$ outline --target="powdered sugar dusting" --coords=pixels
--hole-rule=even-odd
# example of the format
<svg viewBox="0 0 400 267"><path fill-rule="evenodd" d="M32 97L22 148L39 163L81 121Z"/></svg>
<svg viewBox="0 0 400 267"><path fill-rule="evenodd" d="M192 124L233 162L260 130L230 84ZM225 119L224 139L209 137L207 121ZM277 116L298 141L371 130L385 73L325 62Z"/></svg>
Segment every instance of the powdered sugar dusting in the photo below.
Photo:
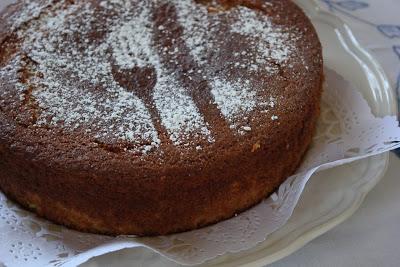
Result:
<svg viewBox="0 0 400 267"><path fill-rule="evenodd" d="M93 15L93 11L87 3L83 6L71 5L66 9L60 9L33 23L26 32L19 32L26 38L24 49L29 52L30 57L38 63L35 67L37 73L42 73L45 79L35 76L30 82L37 88L32 94L41 109L40 115L36 123L39 126L49 125L62 127L66 129L79 129L83 127L87 133L93 133L101 142L128 141L134 143L139 148L134 151L146 152L159 146L160 142L157 132L154 127L149 113L141 100L132 93L128 92L117 84L112 77L111 66L107 59L106 53L108 48L106 43L96 46L84 42L85 48L77 47L62 41L69 37L73 37L77 30L84 36L91 28L91 22ZM98 87L99 93L92 92L84 87L86 83L89 85ZM66 78L60 75L60 69L71 76ZM77 78L82 82L80 87L72 81ZM78 20L79 15L80 25L74 24L74 20ZM57 46L64 44L62 48ZM68 21L64 20L68 16ZM47 34L48 30L52 34Z"/></svg>
<svg viewBox="0 0 400 267"><path fill-rule="evenodd" d="M209 19L207 8L203 5L196 5L190 0L173 0L175 6L178 13L178 19L179 23L183 26L184 32L184 37L186 45L190 48L190 52L196 61L196 62L203 66L206 62L204 58L208 50L212 48L212 44L209 37L212 26Z"/></svg>
<svg viewBox="0 0 400 267"><path fill-rule="evenodd" d="M215 141L209 125L180 79L184 75L190 78L193 71L207 81L215 104L232 128L244 135L252 130L252 111L270 112L277 106L276 99L267 94L269 86L246 78L247 73L265 75L277 73L279 64L286 64L292 55L295 37L290 35L288 30L273 24L265 15L242 6L210 13L208 7L191 0L166 0L148 1L111 0L98 2L81 2L59 1L49 6L52 1L26 2L26 9L9 19L19 29L17 33L22 42L21 53L0 70L0 75L4 77L16 77L19 69L27 67L32 74L23 82L15 82L17 91L21 94L21 102L29 90L36 109L35 127L57 127L66 131L81 132L94 138L101 143L129 143L129 149L138 153L146 153L160 147L160 131L165 131L172 143L178 146L201 149L200 143L205 141L211 143ZM179 23L183 29L183 40L199 68L183 74L167 65L163 60L166 53L174 58L180 51L176 48L172 51L155 41L155 24L153 20L154 9L166 3L175 5ZM132 83L121 83L114 75L144 69L153 74L154 83L144 97L141 86ZM209 67L210 53L220 53L233 53L222 65L221 72ZM236 34L245 40L248 47L235 51L229 50L229 42L235 41ZM218 38L221 30L228 31L229 39ZM265 116L274 120L279 119L272 113ZM157 28L158 32L168 30L162 25ZM27 57L27 64L22 58Z"/></svg>
<svg viewBox="0 0 400 267"><path fill-rule="evenodd" d="M16 57L11 60L8 64L0 69L0 86L7 87L8 85L12 85L19 96L19 100L23 101L23 94L26 89L24 85L20 83L18 70L25 66L25 62L21 60L21 56L17 55ZM13 92L10 90L6 90L2 89L4 90L0 90L0 105L5 106L5 102L13 98Z"/></svg>
<svg viewBox="0 0 400 267"><path fill-rule="evenodd" d="M191 54L200 66L207 67L206 57L218 49L221 44L217 43L213 37L219 34L220 28L219 21L220 16L228 17L234 13L235 18L230 27L231 32L245 37L251 45L251 49L233 53L234 62L230 68L256 72L262 69L272 74L277 72L276 64L285 64L295 47L293 41L297 38L290 35L281 27L270 22L268 17L246 7L240 6L228 11L221 11L217 13L210 13L204 5L194 5L192 1L184 0L174 1L178 11L178 19L184 30L184 37L186 45L190 48ZM268 101L256 97L258 88L245 79L240 79L232 83L227 79L208 73L206 75L211 81L212 93L216 103L224 116L231 124L232 129L244 124L239 129L240 133L248 132L251 128L246 125L246 116L253 111L256 107L260 107L264 113L275 107L275 100L272 96ZM266 101L270 104L265 110Z"/></svg>
<svg viewBox="0 0 400 267"><path fill-rule="evenodd" d="M52 0L41 1L21 0L23 1L19 1L21 8L18 12L14 13L6 19L13 24L10 25L12 30L13 30L17 29L20 25L24 23L28 20L32 18L38 17L42 11L52 3Z"/></svg>
<svg viewBox="0 0 400 267"><path fill-rule="evenodd" d="M257 40L255 63L265 63L271 59L277 63L282 64L287 61L292 51L294 51L294 44L293 39L297 38L290 34L281 27L273 24L268 18L268 17L255 11L245 7L238 7L237 12L239 18L235 23L231 25L231 30L232 32L247 36L252 40Z"/></svg>
<svg viewBox="0 0 400 267"><path fill-rule="evenodd" d="M128 69L135 67L144 67L151 64L158 63L157 57L152 48L152 42L151 38L152 34L152 26L148 19L151 14L149 8L146 7L127 23L123 25L117 25L113 31L108 41L111 45L113 50L113 55L117 63L121 68Z"/></svg>
<svg viewBox="0 0 400 267"><path fill-rule="evenodd" d="M152 31L152 24L149 20L150 16L148 7L139 14L138 14L126 24L121 26L117 26L116 34L111 36L109 42L113 48L113 54L121 68L141 67L148 66L155 69L157 77L157 81L153 90L153 101L160 115L162 123L167 130L173 143L177 145L184 144L188 144L189 139L194 137L199 138L204 138L211 142L213 140L205 122L196 105L188 95L185 89L177 81L178 78L174 75L169 73L161 63L158 52L155 48L156 45L152 43L153 32ZM163 48L158 49L163 50Z"/></svg>
<svg viewBox="0 0 400 267"><path fill-rule="evenodd" d="M211 91L214 97L216 103L219 107L222 113L229 121L233 123L243 118L243 114L246 114L253 110L256 105L256 92L251 88L249 80L243 82L240 78L237 82L231 82L225 79L216 78L211 82L212 89Z"/></svg>
<svg viewBox="0 0 400 267"><path fill-rule="evenodd" d="M198 137L204 136L209 142L213 142L214 140L203 118L200 114L198 109L191 98L187 95L182 87L176 82L163 78L166 76L159 78L154 95L154 99L156 106L160 113L163 124L167 129L170 134L170 139L176 144L187 144L188 138L194 135Z"/></svg>

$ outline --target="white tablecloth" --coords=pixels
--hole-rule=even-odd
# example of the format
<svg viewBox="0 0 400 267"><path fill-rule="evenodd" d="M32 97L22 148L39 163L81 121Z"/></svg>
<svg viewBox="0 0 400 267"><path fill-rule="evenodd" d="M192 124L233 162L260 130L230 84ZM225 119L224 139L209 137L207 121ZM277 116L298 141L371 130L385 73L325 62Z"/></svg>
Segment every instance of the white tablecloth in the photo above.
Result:
<svg viewBox="0 0 400 267"><path fill-rule="evenodd" d="M349 220L327 233L314 240L298 252L270 266L272 267L289 267L294 266L298 267L356 266L368 267L381 266L396 267L400 266L400 179L400 159L392 153L390 166L387 175L367 197L361 208ZM400 91L400 0L318 0L320 5L341 17L350 25L359 41L379 59L387 74L395 91ZM85 264L86 267L105 266L130 266L129 259L135 255L129 249L94 259ZM16 0L0 0L0 10L9 3Z"/></svg>

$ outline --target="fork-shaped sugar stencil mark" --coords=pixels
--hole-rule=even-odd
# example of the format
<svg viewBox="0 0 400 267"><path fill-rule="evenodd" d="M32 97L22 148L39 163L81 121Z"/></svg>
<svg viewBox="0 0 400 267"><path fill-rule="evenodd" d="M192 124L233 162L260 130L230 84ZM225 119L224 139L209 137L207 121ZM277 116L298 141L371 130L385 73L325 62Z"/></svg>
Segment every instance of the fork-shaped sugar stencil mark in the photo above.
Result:
<svg viewBox="0 0 400 267"><path fill-rule="evenodd" d="M137 15L123 25L116 28L110 37L112 46L113 55L118 68L114 73L115 78L121 84L128 86L127 90L133 91L145 100L149 109L153 113L158 113L153 120L157 123L158 116L162 126L166 129L171 141L176 145L187 143L188 140L194 137L205 139L212 141L211 134L203 117L193 100L179 82L176 74L168 70L162 63L159 56L161 47L157 47L154 43L153 39L154 33L154 24L151 20L152 15L151 9L146 5ZM141 74L147 74L145 78L150 79L146 83Z"/></svg>
<svg viewBox="0 0 400 267"><path fill-rule="evenodd" d="M112 72L114 80L122 87L126 90L133 93L142 100L143 103L151 115L151 119L154 126L158 133L158 137L162 140L161 144L169 142L169 138L165 135L166 129L162 126L160 117L158 112L154 105L152 98L152 94L156 83L157 83L157 74L155 68L150 66L140 67L136 66L130 69L126 69L120 68L117 64L113 64L112 68Z"/></svg>
<svg viewBox="0 0 400 267"><path fill-rule="evenodd" d="M128 17L124 23L115 27L110 37L113 55L116 65L113 75L118 83L142 98L152 114L154 123L159 131L166 134L175 145L188 144L189 140L206 140L213 142L215 136L221 133L232 135L235 128L244 135L243 129L249 131L252 120L247 116L261 104L268 103L268 108L273 108L271 95L259 100L258 90L268 90L265 77L257 77L258 70L262 74L269 70L271 61L284 62L289 56L291 47L284 42L290 37L282 32L260 14L244 6L239 5L219 13L208 12L207 6L201 4L195 5L190 1L172 1L146 3L140 8L131 10L134 14ZM257 49L250 44L257 41L261 47ZM214 25L215 20L224 22L219 25ZM224 36L219 35L219 31L224 32ZM245 29L239 28L243 24Z"/></svg>

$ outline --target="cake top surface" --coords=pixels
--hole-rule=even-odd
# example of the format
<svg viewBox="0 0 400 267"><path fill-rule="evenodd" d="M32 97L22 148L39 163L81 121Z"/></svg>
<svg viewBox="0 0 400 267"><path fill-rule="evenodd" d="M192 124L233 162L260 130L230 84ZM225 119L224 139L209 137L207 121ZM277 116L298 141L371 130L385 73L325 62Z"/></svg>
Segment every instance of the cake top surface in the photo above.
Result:
<svg viewBox="0 0 400 267"><path fill-rule="evenodd" d="M225 139L238 140L252 134L256 129L279 123L287 105L293 105L286 89L290 79L296 80L319 64L315 63L312 55L318 52L303 52L317 48L309 41L310 25L304 23L304 15L289 1L225 1L159 0L57 1L22 1L23 9L3 14L3 20L7 22L7 34L0 41L0 83L4 85L0 90L0 100L1 110L13 117L14 121L32 130L37 129L81 136L107 149L125 151L140 156L162 151L168 146L183 151L200 151Z"/></svg>

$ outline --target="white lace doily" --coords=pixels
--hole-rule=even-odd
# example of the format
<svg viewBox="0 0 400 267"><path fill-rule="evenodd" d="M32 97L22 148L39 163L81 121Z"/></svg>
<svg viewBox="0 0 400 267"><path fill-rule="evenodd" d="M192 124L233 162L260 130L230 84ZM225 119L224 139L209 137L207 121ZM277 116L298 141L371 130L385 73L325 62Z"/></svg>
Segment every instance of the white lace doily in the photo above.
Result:
<svg viewBox="0 0 400 267"><path fill-rule="evenodd" d="M310 176L317 171L333 167L400 147L400 130L396 117L375 118L367 103L359 92L355 90L335 72L326 69L327 84L323 96L321 115L317 131L312 145L298 173L287 180L276 193L253 208L233 218L208 227L193 231L164 237L140 238L121 236L116 238L76 232L41 219L17 206L0 193L0 261L9 267L18 266L74 266L88 258L124 248L139 246L145 246L181 264L194 264L203 262L229 252L236 252L250 248L265 240L270 234L285 224L291 215Z"/></svg>

